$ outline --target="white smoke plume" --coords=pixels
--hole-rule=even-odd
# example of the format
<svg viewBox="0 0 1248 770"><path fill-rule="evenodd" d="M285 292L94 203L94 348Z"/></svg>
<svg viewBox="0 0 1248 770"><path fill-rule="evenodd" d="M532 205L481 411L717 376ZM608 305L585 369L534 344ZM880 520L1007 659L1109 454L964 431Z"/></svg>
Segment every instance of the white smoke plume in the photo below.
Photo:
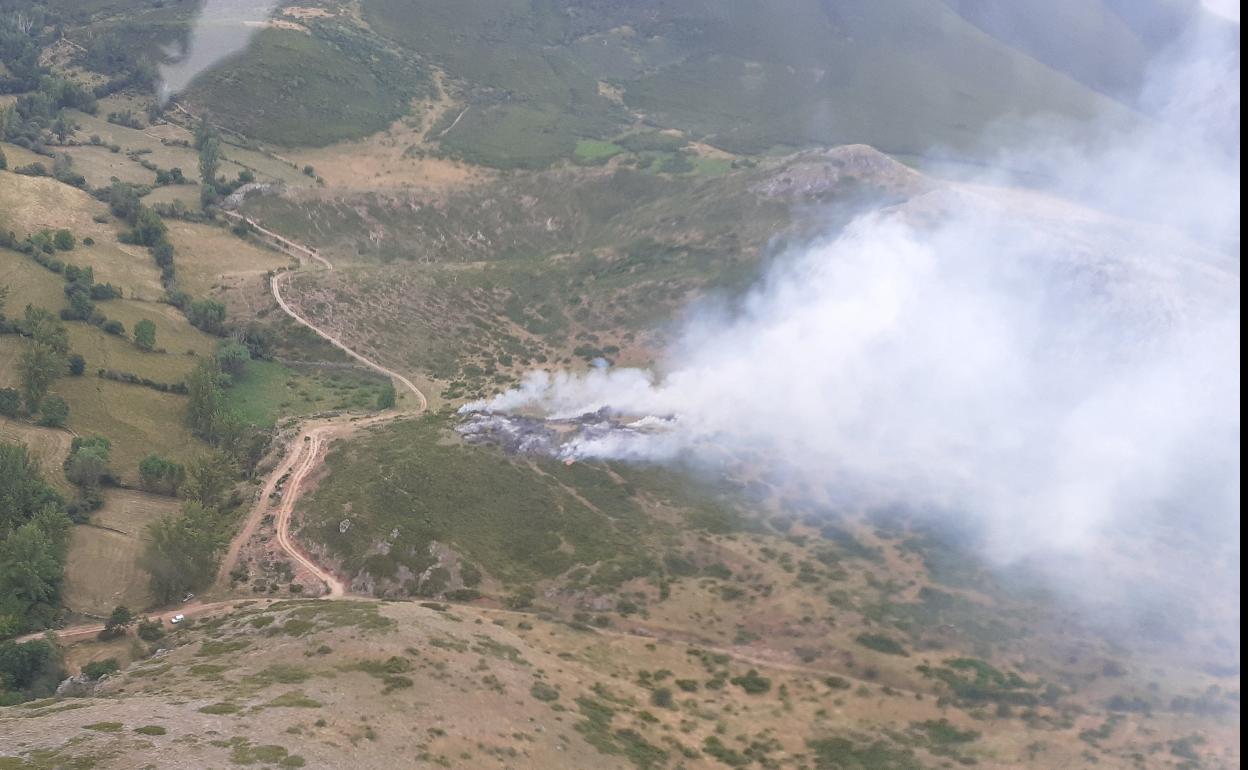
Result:
<svg viewBox="0 0 1248 770"><path fill-rule="evenodd" d="M162 102L186 88L197 76L227 58L244 50L255 32L261 28L277 4L277 0L206 0L197 17L189 41L182 50L170 51L172 62L160 66L161 84L160 95Z"/></svg>
<svg viewBox="0 0 1248 770"><path fill-rule="evenodd" d="M1086 564L1120 533L1166 526L1203 544L1193 559L1172 565L1174 575L1227 568L1237 579L1239 555L1239 309L1238 34L1233 52L1198 35L1182 57L1164 56L1148 93L1158 107L1141 128L1111 136L1098 151L1050 145L1010 154L1046 169L1054 192L1023 192L987 184L950 186L897 207L861 217L839 234L778 258L758 287L732 306L693 311L659 370L594 370L585 374L533 372L519 388L464 408L468 411L533 410L562 418L608 408L625 415L673 417L668 428L575 440L561 450L568 457L712 463L728 452L758 460L810 488L834 488L871 500L953 512L982 525L990 555L1003 560L1054 558ZM1237 598L1237 581L1213 589Z"/></svg>

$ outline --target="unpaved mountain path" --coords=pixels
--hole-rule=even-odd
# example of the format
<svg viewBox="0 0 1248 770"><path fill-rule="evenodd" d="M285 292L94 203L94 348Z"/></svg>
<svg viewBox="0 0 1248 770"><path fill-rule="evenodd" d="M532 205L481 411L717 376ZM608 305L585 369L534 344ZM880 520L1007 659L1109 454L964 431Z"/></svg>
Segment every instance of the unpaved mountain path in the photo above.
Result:
<svg viewBox="0 0 1248 770"><path fill-rule="evenodd" d="M225 596L231 591L230 576L245 545L252 539L266 515L273 513L277 545L296 563L326 585L327 592L316 598L333 599L347 597L349 586L302 551L290 534L291 519L305 481L318 466L330 441L368 425L374 425L421 413L429 408L427 398L408 378L371 360L347 346L340 339L316 326L292 309L281 294L281 284L293 271L275 273L270 283L273 296L284 313L363 364L399 382L416 398L417 407L364 418L345 416L307 421L289 442L283 460L270 472L255 503L222 560L212 593ZM177 613L189 618L206 617L232 611L243 601L262 606L279 600L238 596L209 602L197 601L150 616L167 622ZM830 671L756 655L751 651L700 643L698 647L713 653L725 654L740 662L798 674L825 676ZM314 251L268 230L253 220L235 212L222 212L229 218L247 223L258 232L278 243L283 250L299 259L302 269L313 259L331 271L334 265ZM105 627L101 624L90 624L51 631L59 642L64 644L93 639ZM663 628L639 628L629 631L600 629L596 632L605 637L628 638L664 638ZM484 614L522 616L526 614L503 608L475 607ZM19 637L19 642L42 638L48 631ZM369 601L379 601L372 596L351 597ZM280 498L275 511L272 504L275 493Z"/></svg>
<svg viewBox="0 0 1248 770"><path fill-rule="evenodd" d="M415 406L368 418L344 416L307 422L287 446L284 460L269 474L257 500L240 530L233 540L219 568L215 590L229 591L231 573L235 568L243 547L251 540L266 515L270 513L274 494L280 498L274 512L277 544L291 559L327 586L327 598L343 597L347 592L347 585L303 552L290 536L290 522L304 482L323 458L323 450L331 439L346 434L361 426L380 423L423 412L429 407L427 397L409 378L377 363L349 347L334 335L318 327L294 310L282 295L282 284L295 271L285 270L273 275L270 281L271 292L280 309L288 316L364 365L394 380L415 397ZM236 212L224 211L226 218L245 223L300 261L301 269L305 269L314 261L327 270L334 270L333 264L314 250L271 231L252 219Z"/></svg>

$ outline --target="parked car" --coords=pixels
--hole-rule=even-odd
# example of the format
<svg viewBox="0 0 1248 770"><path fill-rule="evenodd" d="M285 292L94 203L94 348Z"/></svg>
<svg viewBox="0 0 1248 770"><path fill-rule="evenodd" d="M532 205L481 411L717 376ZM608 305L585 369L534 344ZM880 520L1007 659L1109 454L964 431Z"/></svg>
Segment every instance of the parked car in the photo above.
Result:
<svg viewBox="0 0 1248 770"><path fill-rule="evenodd" d="M182 623L185 619L185 615L180 613L175 615L171 619L171 623L176 625Z"/></svg>

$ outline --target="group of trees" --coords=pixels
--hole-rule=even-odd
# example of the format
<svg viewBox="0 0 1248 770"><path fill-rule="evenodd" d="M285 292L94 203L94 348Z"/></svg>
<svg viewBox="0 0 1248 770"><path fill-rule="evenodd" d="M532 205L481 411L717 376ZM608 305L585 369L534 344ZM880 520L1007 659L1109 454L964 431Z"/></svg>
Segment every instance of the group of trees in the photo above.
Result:
<svg viewBox="0 0 1248 770"><path fill-rule="evenodd" d="M152 592L158 602L168 603L180 600L187 592L197 590L211 583L216 574L220 555L228 541L228 520L218 509L195 501L187 501L178 515L167 516L151 524L147 531L148 543L141 561L143 567L150 575Z"/></svg>
<svg viewBox="0 0 1248 770"><path fill-rule="evenodd" d="M60 397L47 395L54 380L69 369L69 341L67 332L61 320L45 310L27 305L24 317L17 325L18 332L30 337L33 342L23 352L19 359L18 368L21 379L21 397L27 412L32 415L42 412L41 424L53 426L63 425L68 416L68 405Z"/></svg>
<svg viewBox="0 0 1248 770"><path fill-rule="evenodd" d="M186 470L184 466L155 454L150 454L139 462L140 485L147 491L176 495L186 478Z"/></svg>
<svg viewBox="0 0 1248 770"><path fill-rule="evenodd" d="M38 464L22 444L0 443L0 639L49 627L59 616L63 574L70 524L64 501L44 480Z"/></svg>
<svg viewBox="0 0 1248 770"><path fill-rule="evenodd" d="M111 449L111 442L105 437L84 438L75 436L72 442L70 453L65 462L65 473L68 480L78 486L80 491L80 502L75 512L97 510L103 503L102 487L105 483L115 483L109 465Z"/></svg>
<svg viewBox="0 0 1248 770"><path fill-rule="evenodd" d="M30 337L34 343L23 352L18 361L18 369L21 379L21 389L0 388L0 416L17 417L24 411L32 416L39 415L41 424L57 427L63 425L69 414L68 404L61 397L48 395L48 391L53 381L68 369L72 373L80 374L85 365L80 356L70 355L68 335L63 323L47 311L27 305L22 319L11 323L5 317L4 310L8 292L8 286L0 286L0 333L11 331Z"/></svg>
<svg viewBox="0 0 1248 770"><path fill-rule="evenodd" d="M0 706L12 705L35 698L47 697L54 693L64 674L60 651L55 645L46 640L36 640L19 644L12 640L0 641Z"/></svg>

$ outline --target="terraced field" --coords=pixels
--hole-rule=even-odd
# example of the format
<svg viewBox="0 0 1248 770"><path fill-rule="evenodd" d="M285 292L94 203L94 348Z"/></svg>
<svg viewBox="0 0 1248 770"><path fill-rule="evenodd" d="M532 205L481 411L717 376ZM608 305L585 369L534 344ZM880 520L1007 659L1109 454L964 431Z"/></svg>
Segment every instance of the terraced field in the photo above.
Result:
<svg viewBox="0 0 1248 770"><path fill-rule="evenodd" d="M145 541L144 529L151 523L164 516L176 513L180 504L178 500L130 490L110 489L105 492L105 506L91 515L91 524L75 526L72 531L65 580L65 605L77 613L105 617L115 606L124 605L137 611L147 607L150 602L148 575L139 565Z"/></svg>

